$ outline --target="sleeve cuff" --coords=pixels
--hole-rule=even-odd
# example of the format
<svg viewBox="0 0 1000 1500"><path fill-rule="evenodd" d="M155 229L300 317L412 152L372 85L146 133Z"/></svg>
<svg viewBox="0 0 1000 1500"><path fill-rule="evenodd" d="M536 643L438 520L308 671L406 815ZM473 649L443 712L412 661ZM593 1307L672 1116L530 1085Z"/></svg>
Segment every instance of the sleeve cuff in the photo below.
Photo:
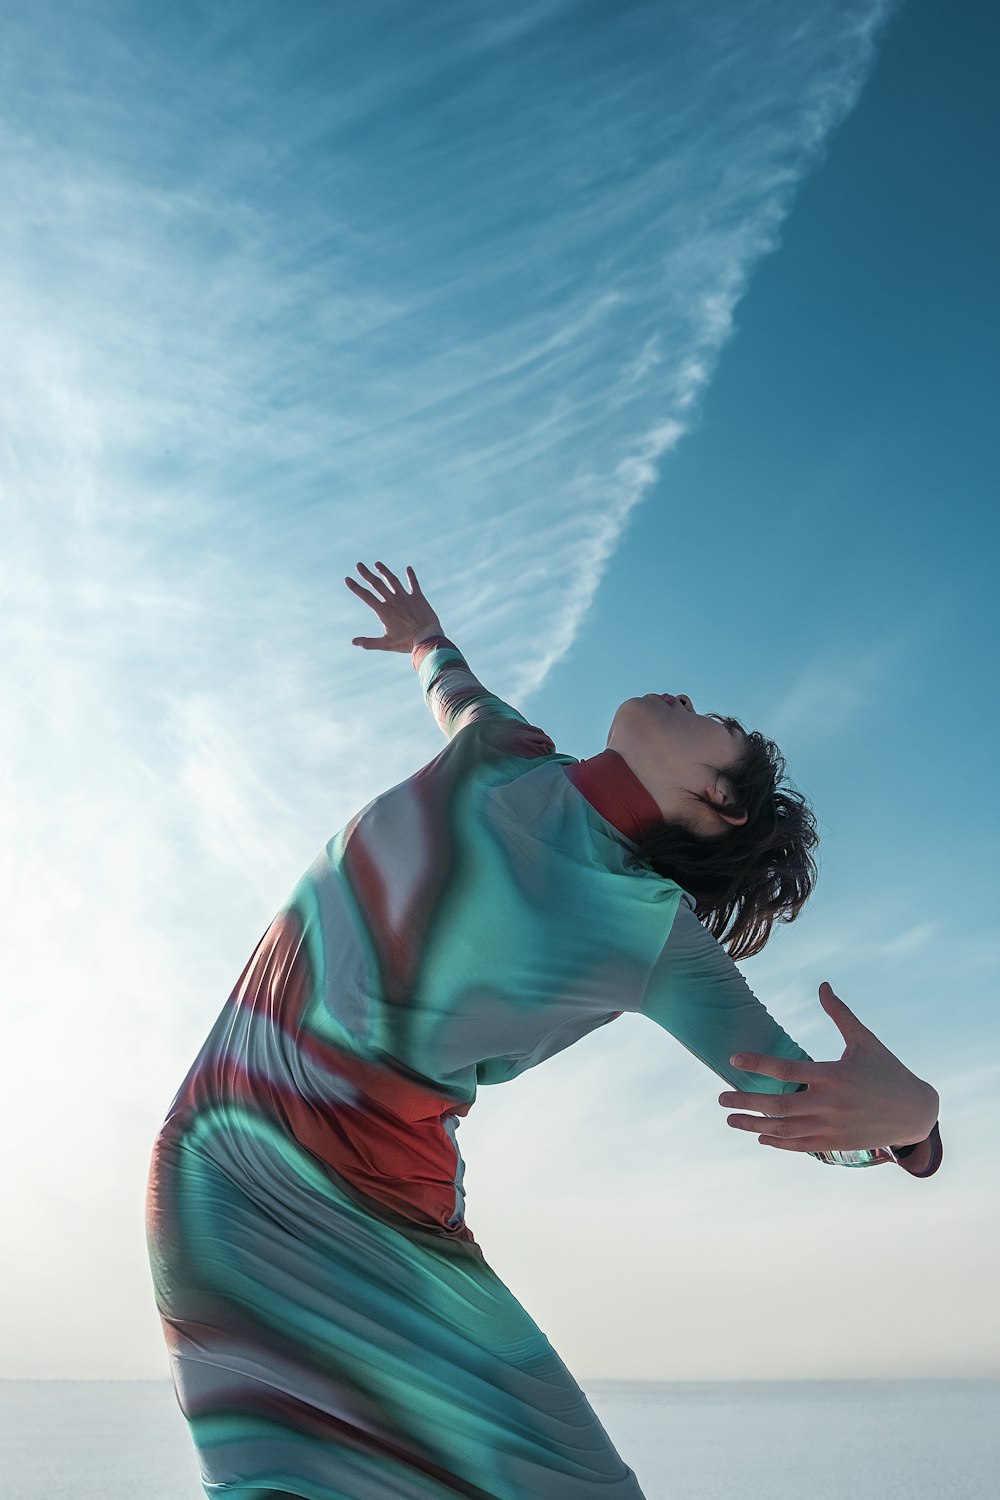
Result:
<svg viewBox="0 0 1000 1500"><path fill-rule="evenodd" d="M938 1121L936 1122L925 1142L929 1145L929 1154L919 1148L904 1158L897 1158L897 1164L910 1175L920 1178L930 1177L939 1169L943 1158L943 1149ZM926 1143L918 1143L922 1146Z"/></svg>
<svg viewBox="0 0 1000 1500"><path fill-rule="evenodd" d="M941 1164L943 1153L939 1124L935 1124L925 1141L915 1143L905 1156L899 1156L895 1148L887 1146L879 1146L870 1149L815 1152L807 1153L826 1164L854 1167L876 1166L891 1163L898 1165L910 1175L922 1178L933 1175Z"/></svg>
<svg viewBox="0 0 1000 1500"><path fill-rule="evenodd" d="M446 646L458 651L454 643L447 637L439 633L423 635L415 640L411 646L410 655L413 660L417 652L423 647ZM414 661L415 667L418 662Z"/></svg>

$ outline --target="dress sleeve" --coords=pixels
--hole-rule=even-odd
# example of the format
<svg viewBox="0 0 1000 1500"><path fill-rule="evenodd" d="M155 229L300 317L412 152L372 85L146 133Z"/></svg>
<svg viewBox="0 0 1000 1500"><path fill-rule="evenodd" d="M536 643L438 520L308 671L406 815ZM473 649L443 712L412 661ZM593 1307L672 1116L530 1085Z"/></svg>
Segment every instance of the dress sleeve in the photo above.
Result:
<svg viewBox="0 0 1000 1500"><path fill-rule="evenodd" d="M685 892L666 943L653 969L638 1011L671 1033L681 1044L733 1088L746 1093L783 1093L801 1091L805 1086L734 1068L729 1057L745 1051L801 1061L813 1060L776 1022L762 1003L757 999L732 959L695 916L690 897ZM895 1159L885 1148L806 1153L828 1164L858 1167L879 1165Z"/></svg>
<svg viewBox="0 0 1000 1500"><path fill-rule="evenodd" d="M553 753L555 745L544 732L531 725L516 709L488 691L472 673L465 659L455 644L442 635L426 636L412 647L411 660L418 676L427 705L439 726L449 740L470 723L492 717L502 718L528 727L540 738L537 753Z"/></svg>
<svg viewBox="0 0 1000 1500"><path fill-rule="evenodd" d="M936 1121L931 1131L924 1141L907 1148L893 1148L897 1156L898 1164L911 1175L920 1178L932 1176L940 1167L943 1157L943 1149L939 1121ZM901 1158L898 1153L901 1149L907 1153Z"/></svg>

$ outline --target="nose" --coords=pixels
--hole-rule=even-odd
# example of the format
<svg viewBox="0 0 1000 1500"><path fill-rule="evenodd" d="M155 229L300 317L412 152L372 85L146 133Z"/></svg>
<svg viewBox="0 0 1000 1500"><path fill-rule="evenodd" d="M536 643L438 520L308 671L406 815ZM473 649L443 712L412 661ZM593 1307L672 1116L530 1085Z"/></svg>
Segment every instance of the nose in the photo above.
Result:
<svg viewBox="0 0 1000 1500"><path fill-rule="evenodd" d="M691 699L687 695L679 694L676 695L677 701L681 702L690 713L695 713Z"/></svg>

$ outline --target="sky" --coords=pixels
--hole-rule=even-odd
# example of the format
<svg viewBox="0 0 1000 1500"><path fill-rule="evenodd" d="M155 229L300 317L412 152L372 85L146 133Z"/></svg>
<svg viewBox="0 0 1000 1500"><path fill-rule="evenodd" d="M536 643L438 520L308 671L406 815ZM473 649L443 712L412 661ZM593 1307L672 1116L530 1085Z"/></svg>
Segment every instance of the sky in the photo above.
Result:
<svg viewBox="0 0 1000 1500"><path fill-rule="evenodd" d="M681 692L775 738L819 818L821 879L804 912L741 970L773 1015L815 1057L839 1057L843 1043L816 996L824 979L940 1098L945 1161L934 1178L828 1167L726 1127L717 1078L644 1017L627 1016L503 1087L484 1088L461 1129L468 1220L486 1256L581 1380L999 1375L1000 1306L992 1291L1000 1234L994 1143L1000 1125L995 767L997 266L997 15L987 4L883 0L702 0L331 5L234 0L153 8L130 0L40 1L0 9L0 281L2 285L0 879L4 1000L2 1377L161 1378L169 1373L146 1262L142 1206L150 1148L170 1101L258 940L315 855L360 807L434 757L443 745L407 659L351 646L378 622L342 583L358 562L409 565L478 677L580 759L600 751L617 704L644 691Z"/></svg>

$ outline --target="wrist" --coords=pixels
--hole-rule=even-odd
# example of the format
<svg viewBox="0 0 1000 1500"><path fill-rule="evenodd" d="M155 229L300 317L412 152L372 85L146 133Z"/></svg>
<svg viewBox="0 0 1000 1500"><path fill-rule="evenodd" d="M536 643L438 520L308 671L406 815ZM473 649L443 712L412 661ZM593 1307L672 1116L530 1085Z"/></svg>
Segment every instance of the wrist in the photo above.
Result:
<svg viewBox="0 0 1000 1500"><path fill-rule="evenodd" d="M907 1156L918 1147L928 1141L939 1118L940 1110L940 1097L931 1084L922 1083L926 1101L923 1117L928 1123L924 1126L923 1133L916 1137L909 1135L897 1145L893 1142L892 1149L895 1153ZM915 1128L920 1129L921 1122L919 1118Z"/></svg>
<svg viewBox="0 0 1000 1500"><path fill-rule="evenodd" d="M410 638L410 648L411 650L424 639L428 639L437 636L443 636L444 632L439 624L431 626L426 626L413 633Z"/></svg>

